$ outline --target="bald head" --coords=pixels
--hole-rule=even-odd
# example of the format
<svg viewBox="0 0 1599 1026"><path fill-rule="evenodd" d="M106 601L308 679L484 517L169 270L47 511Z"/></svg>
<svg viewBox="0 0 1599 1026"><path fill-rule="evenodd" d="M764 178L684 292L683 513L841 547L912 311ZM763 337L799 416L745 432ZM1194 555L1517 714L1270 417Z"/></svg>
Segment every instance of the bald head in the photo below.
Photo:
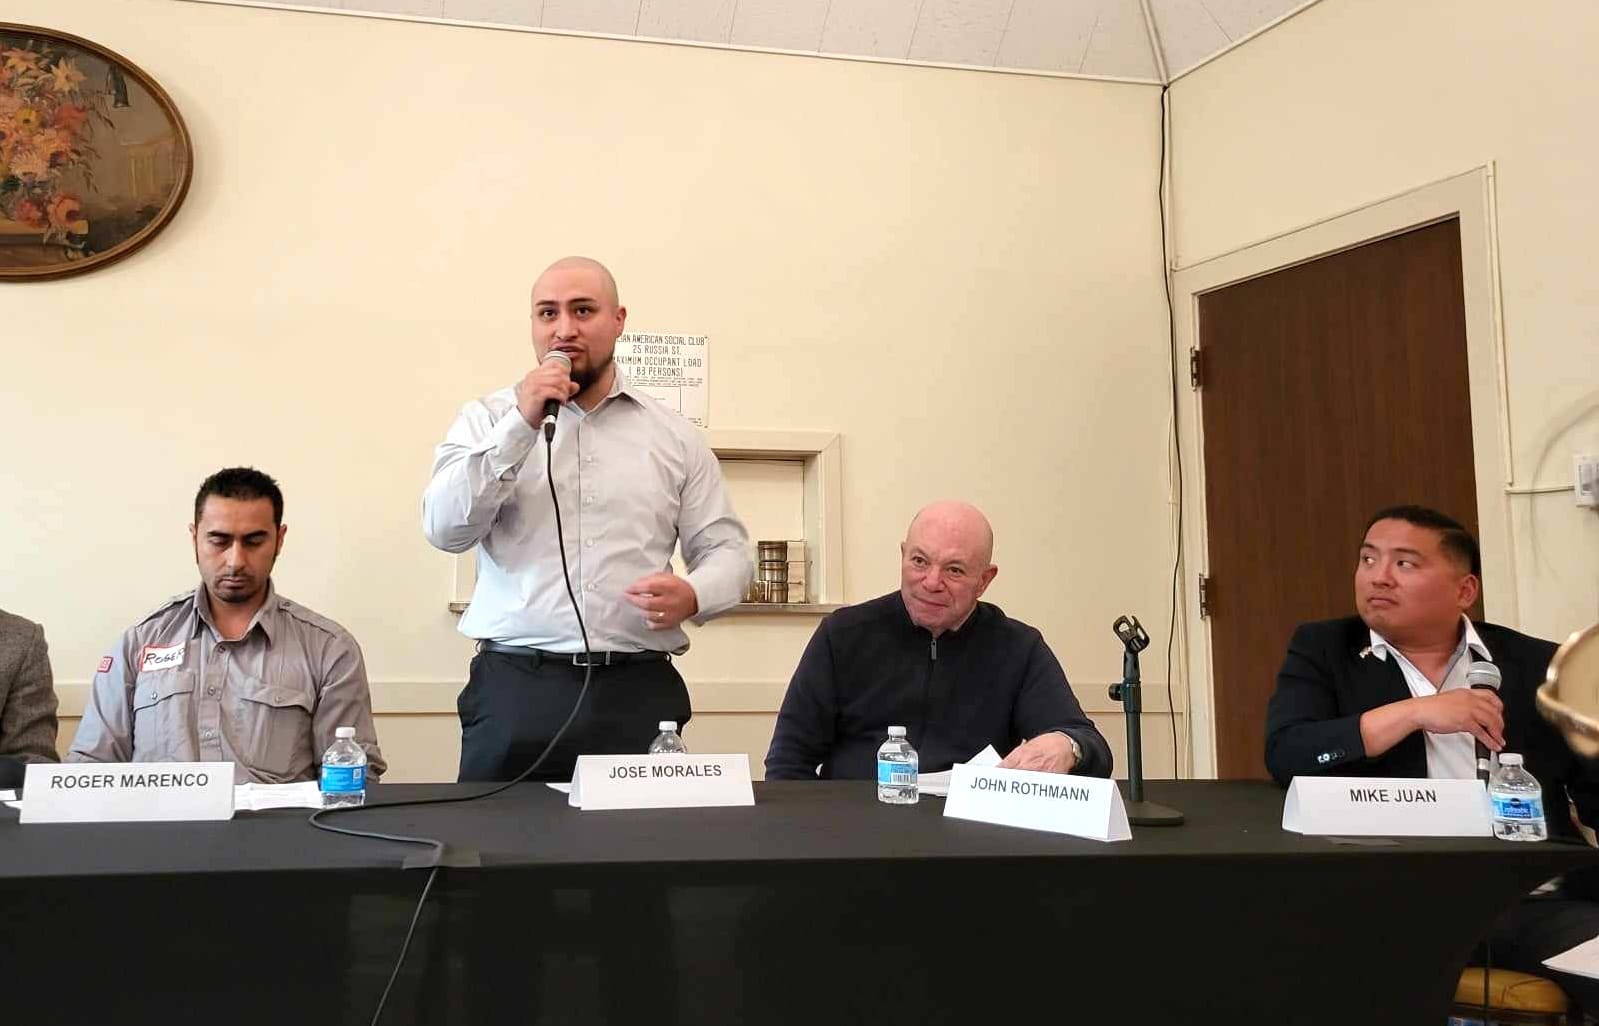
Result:
<svg viewBox="0 0 1599 1026"><path fill-rule="evenodd" d="M993 535L991 526L985 515L975 506L965 502L949 500L932 503L918 512L908 526L906 538L907 543L916 539L937 540L959 547L985 568L992 561Z"/></svg>
<svg viewBox="0 0 1599 1026"><path fill-rule="evenodd" d="M614 277L606 266L594 259L582 256L566 256L552 263L536 280L532 291L536 302L541 286L554 275L563 278L569 277L565 272L576 272L583 276L592 276L599 295L595 297L602 300L610 307L620 306L618 288Z"/></svg>
<svg viewBox="0 0 1599 1026"><path fill-rule="evenodd" d="M993 531L986 517L974 505L956 501L933 502L916 514L909 526L902 547L902 597L913 622L936 635L958 628L965 622L998 570L992 563Z"/></svg>
<svg viewBox="0 0 1599 1026"><path fill-rule="evenodd" d="M531 321L535 354L541 364L552 350L562 353L569 363L570 380L580 387L573 400L588 410L609 392L615 378L614 355L615 343L625 329L626 309L619 304L615 280L607 268L589 257L571 256L552 263L536 280L531 291Z"/></svg>

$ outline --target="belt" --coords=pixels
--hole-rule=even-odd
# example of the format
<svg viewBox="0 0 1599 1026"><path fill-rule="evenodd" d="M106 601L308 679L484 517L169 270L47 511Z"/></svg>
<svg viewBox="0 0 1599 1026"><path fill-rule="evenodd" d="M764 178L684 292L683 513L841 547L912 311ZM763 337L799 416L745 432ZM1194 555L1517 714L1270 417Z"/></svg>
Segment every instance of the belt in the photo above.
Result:
<svg viewBox="0 0 1599 1026"><path fill-rule="evenodd" d="M481 639L478 643L479 651L511 655L532 659L535 666L545 662L567 663L575 667L603 667L645 662L670 661L671 653L650 650L627 652L593 652L561 653Z"/></svg>

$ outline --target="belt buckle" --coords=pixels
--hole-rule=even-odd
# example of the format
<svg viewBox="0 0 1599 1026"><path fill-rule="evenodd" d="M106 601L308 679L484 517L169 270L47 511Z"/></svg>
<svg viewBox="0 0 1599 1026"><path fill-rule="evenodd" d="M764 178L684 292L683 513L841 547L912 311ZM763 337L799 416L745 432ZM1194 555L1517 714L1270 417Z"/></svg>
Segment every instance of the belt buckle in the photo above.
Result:
<svg viewBox="0 0 1599 1026"><path fill-rule="evenodd" d="M591 656L603 656L603 660L591 659L586 659L584 653L575 653L571 660L573 666L578 668L605 667L611 664L611 653L607 651L602 653L590 653Z"/></svg>

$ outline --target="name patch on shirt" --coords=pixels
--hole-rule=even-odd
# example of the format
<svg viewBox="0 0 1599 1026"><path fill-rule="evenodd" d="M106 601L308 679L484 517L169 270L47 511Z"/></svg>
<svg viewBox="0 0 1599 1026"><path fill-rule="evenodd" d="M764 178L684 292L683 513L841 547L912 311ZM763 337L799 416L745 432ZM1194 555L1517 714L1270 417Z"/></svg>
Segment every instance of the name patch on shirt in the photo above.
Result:
<svg viewBox="0 0 1599 1026"><path fill-rule="evenodd" d="M104 673L110 670L113 664L113 659L109 656L104 656L98 664L97 673Z"/></svg>
<svg viewBox="0 0 1599 1026"><path fill-rule="evenodd" d="M186 643L179 643L172 646L165 647L145 646L141 651L139 672L143 673L181 666L184 660Z"/></svg>

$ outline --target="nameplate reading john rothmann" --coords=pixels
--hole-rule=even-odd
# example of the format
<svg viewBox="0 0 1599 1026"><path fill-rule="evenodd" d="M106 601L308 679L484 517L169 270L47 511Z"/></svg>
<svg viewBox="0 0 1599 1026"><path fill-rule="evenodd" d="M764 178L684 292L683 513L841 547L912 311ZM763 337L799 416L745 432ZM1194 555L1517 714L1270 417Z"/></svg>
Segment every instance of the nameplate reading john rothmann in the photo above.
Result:
<svg viewBox="0 0 1599 1026"><path fill-rule="evenodd" d="M1491 836L1491 813L1484 785L1475 779L1434 779L1319 777L1296 777L1291 783L1284 805L1282 829L1310 835L1382 836Z"/></svg>
<svg viewBox="0 0 1599 1026"><path fill-rule="evenodd" d="M569 795L569 804L585 811L754 805L754 799L747 755L674 755L610 756L589 755L579 756Z"/></svg>
<svg viewBox="0 0 1599 1026"><path fill-rule="evenodd" d="M233 763L218 763L52 764L31 764L26 768L21 823L59 823L224 820L233 818Z"/></svg>
<svg viewBox="0 0 1599 1026"><path fill-rule="evenodd" d="M953 769L944 815L948 817L1071 835L1103 841L1128 840L1131 834L1121 796L1113 780L957 764Z"/></svg>

